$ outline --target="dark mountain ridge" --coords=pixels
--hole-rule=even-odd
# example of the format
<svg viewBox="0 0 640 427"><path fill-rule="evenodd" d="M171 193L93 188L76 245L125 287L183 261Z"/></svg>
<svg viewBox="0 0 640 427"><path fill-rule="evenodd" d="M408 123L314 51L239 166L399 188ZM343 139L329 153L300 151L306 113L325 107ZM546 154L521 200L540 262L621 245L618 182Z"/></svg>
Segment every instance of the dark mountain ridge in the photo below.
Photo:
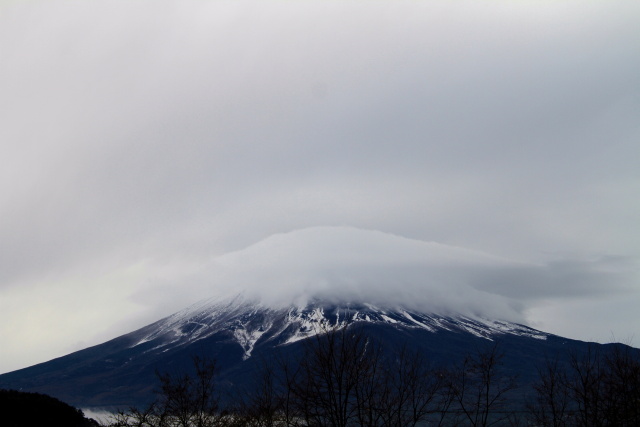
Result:
<svg viewBox="0 0 640 427"><path fill-rule="evenodd" d="M349 303L339 304L316 300L302 306L271 307L240 295L220 300L204 300L168 317L142 328L104 343L31 367L0 375L0 387L48 394L78 407L109 408L143 405L152 399L157 385L156 372L187 372L191 367L193 354L217 360L221 388L227 390L250 385L258 365L278 353L280 357L295 358L301 354L306 340L331 327L358 327L381 343L384 348L397 348L406 345L425 354L436 364L449 364L480 348L498 342L504 354L504 368L519 378L520 383L527 384L534 380L537 367L548 357L565 357L569 348L585 351L589 345L600 347L614 346L580 342L545 333L516 323L465 316L443 315L410 310L400 306L386 307L364 303Z"/></svg>

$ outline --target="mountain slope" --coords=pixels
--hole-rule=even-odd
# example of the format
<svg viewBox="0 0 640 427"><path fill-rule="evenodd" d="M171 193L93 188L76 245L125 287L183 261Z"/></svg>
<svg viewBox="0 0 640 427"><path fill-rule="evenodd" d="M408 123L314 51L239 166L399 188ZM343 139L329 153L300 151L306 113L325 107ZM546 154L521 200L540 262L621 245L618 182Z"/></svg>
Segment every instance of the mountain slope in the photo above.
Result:
<svg viewBox="0 0 640 427"><path fill-rule="evenodd" d="M459 316L444 316L398 307L382 307L364 303L337 304L316 300L305 305L274 308L238 295L224 300L204 300L173 315L145 327L102 344L47 362L0 376L0 387L42 392L81 407L110 407L142 404L151 399L157 382L155 371L182 371L190 368L192 355L199 354L217 359L221 384L228 389L249 384L257 365L277 352L287 358L301 354L305 340L333 326L359 326L375 337L388 349L406 344L427 354L436 362L451 361L489 342L499 340L505 351L507 368L518 374L526 381L530 379L536 364L547 355L561 352L568 344L585 345L510 322Z"/></svg>
<svg viewBox="0 0 640 427"><path fill-rule="evenodd" d="M450 317L421 313L398 306L392 308L375 306L370 304L346 304L339 306L316 300L302 307L294 306L274 309L255 301L245 299L242 295L222 300L205 300L127 336L136 340L132 347L153 343L154 347L148 351L165 351L185 346L221 333L230 334L243 351L243 359L248 359L256 344L285 345L311 336L325 328L357 322L375 325L385 324L407 329L423 329L430 332L444 331L463 332L489 339L503 335L525 336L537 339L546 339L548 334L515 323L462 316Z"/></svg>

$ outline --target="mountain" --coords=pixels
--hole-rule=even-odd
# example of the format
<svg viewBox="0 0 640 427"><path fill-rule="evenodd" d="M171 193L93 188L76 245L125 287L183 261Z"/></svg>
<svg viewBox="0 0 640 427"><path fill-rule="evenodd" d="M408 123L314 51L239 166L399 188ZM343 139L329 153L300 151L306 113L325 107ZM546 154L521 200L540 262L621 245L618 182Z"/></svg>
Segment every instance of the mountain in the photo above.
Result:
<svg viewBox="0 0 640 427"><path fill-rule="evenodd" d="M436 363L448 363L491 342L499 342L505 354L505 369L518 375L521 382L531 382L536 368L547 356L566 353L567 347L584 348L589 344L549 334L512 322L457 315L439 315L399 306L385 306L363 303L339 303L313 299L305 304L274 308L240 294L230 298L204 300L168 317L140 329L107 342L31 367L0 375L0 387L44 393L79 407L123 407L143 404L151 399L157 383L156 372L180 372L190 368L192 355L199 354L216 359L221 387L228 389L249 385L258 366L277 352L283 357L295 357L301 354L305 341L324 329L335 326L359 327L379 340L385 348L395 348L406 344L425 353Z"/></svg>

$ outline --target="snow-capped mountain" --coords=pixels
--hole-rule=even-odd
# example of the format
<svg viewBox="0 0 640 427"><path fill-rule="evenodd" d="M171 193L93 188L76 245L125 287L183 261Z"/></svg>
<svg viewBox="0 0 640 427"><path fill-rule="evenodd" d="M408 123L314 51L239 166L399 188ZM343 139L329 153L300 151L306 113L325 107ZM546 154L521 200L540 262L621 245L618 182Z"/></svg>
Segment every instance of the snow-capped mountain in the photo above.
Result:
<svg viewBox="0 0 640 427"><path fill-rule="evenodd" d="M304 304L274 307L240 294L230 298L204 300L150 325L102 344L41 364L0 376L0 388L12 388L47 393L77 406L90 407L140 404L151 399L156 385L156 371L176 371L189 368L194 353L217 359L222 384L232 387L248 383L257 365L277 352L288 357L300 355L306 339L334 327L361 327L389 348L407 344L427 354L433 361L449 361L487 342L500 341L512 369L525 374L534 372L536 362L551 352L556 352L568 342L578 343L511 322L457 315L441 315L398 306L371 305L365 302L334 303L323 300L312 300Z"/></svg>
<svg viewBox="0 0 640 427"><path fill-rule="evenodd" d="M257 343L264 345L281 346L308 338L329 328L346 326L352 324L388 325L398 329L419 329L434 333L440 331L467 333L490 340L506 335L521 336L545 340L549 334L512 322L462 316L443 316L432 313L422 313L399 306L391 307L381 307L366 303L348 303L337 305L317 300L302 305L274 308L247 298L241 294L230 298L204 300L138 331L139 338L131 347L152 343L153 347L146 351L166 351L191 344L217 334L228 334L230 340L242 348L244 360L248 359Z"/></svg>

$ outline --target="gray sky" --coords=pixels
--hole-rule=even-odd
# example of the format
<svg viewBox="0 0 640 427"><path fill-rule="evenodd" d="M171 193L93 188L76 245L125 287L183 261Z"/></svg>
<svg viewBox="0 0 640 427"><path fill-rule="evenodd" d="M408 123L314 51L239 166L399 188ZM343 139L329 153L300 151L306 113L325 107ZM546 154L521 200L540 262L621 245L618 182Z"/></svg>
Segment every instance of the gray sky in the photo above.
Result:
<svg viewBox="0 0 640 427"><path fill-rule="evenodd" d="M415 2L411 1L341 2L112 1L76 2L55 0L3 3L0 11L0 373L41 362L133 330L202 298L246 288L270 301L297 301L316 294L422 304L429 308L516 319L546 331L584 340L638 340L640 293L640 3L632 1Z"/></svg>

